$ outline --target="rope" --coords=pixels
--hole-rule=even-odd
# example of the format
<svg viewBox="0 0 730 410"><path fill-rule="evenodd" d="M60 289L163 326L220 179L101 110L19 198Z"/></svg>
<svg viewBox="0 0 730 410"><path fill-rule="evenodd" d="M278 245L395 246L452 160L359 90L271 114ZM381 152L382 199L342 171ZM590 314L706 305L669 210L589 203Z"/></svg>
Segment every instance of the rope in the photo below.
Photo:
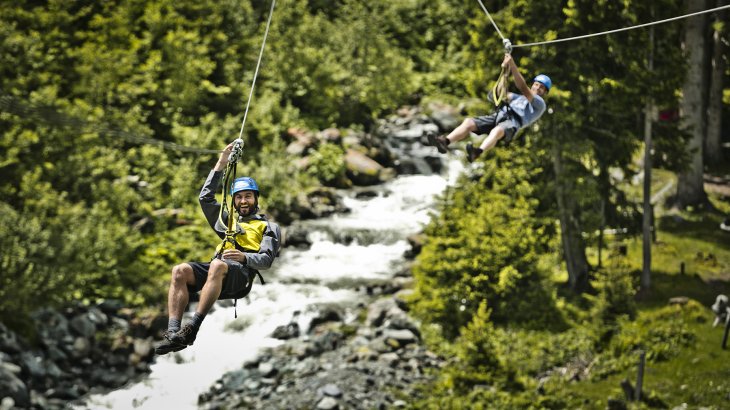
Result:
<svg viewBox="0 0 730 410"><path fill-rule="evenodd" d="M687 14L675 17L657 21L638 25L617 29L596 33L560 39L522 44L513 45L513 48L535 46L581 39L620 32L659 24L669 22L694 16L730 8L730 5L726 5L715 8L701 11Z"/></svg>
<svg viewBox="0 0 730 410"><path fill-rule="evenodd" d="M235 179L237 163L243 152L243 141L242 137L256 82L265 47L276 2L276 0L272 0L268 18L257 62L252 81L251 87L244 114L238 139L235 139L233 148L229 157L229 161L224 172L223 187L223 196L218 219L223 224L223 211L228 205L228 211L225 236L216 251L215 258L220 257L225 249L227 249L227 245L235 248L235 236L237 232L232 228L236 219L235 214L235 204L232 195L230 198L230 207L228 204L228 188Z"/></svg>
<svg viewBox="0 0 730 410"><path fill-rule="evenodd" d="M500 37L504 42L505 38L502 34L486 8L483 3L482 0L478 0L479 4L486 14L497 32Z"/></svg>
<svg viewBox="0 0 730 410"><path fill-rule="evenodd" d="M267 23L258 59L253 78L250 93L247 102L243 118L239 135L239 139L242 139L242 137L246 120L252 98L257 77L265 46L275 5L276 0L272 0L271 6Z"/></svg>
<svg viewBox="0 0 730 410"><path fill-rule="evenodd" d="M103 124L96 126L90 126L88 121L64 114L49 106L42 106L31 104L27 104L15 97L8 95L0 95L0 112L4 112L37 120L50 125L66 127L73 130L86 130L104 135L112 136L120 138L129 142L160 146L164 149L182 152L200 154L219 154L221 150L204 149L186 146L171 142L144 137Z"/></svg>

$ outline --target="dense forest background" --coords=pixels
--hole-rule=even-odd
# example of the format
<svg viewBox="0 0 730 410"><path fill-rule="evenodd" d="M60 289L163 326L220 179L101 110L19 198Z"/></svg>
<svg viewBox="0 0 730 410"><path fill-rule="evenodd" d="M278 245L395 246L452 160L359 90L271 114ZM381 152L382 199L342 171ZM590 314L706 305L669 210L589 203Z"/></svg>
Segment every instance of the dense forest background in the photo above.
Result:
<svg viewBox="0 0 730 410"><path fill-rule="evenodd" d="M659 361L693 340L686 324L702 315L702 306L692 300L681 313L660 307L642 316L636 304L638 272L619 247L601 234L612 228L631 238L641 237L642 204L624 185L641 174L645 119L653 125L653 166L679 175L673 202L680 210L718 221L717 210L728 212L728 204L706 195L702 171L727 169L720 143L727 141L729 96L727 13L720 12L646 28L543 46L514 48L514 58L528 82L538 72L549 74L555 84L547 99L550 110L518 145L493 151L483 163L468 170L441 199L440 212L426 229L427 242L414 267L416 286L411 308L425 322L424 337L453 358L422 407L458 406L461 398L516 407L575 408L563 385L540 384L555 394L536 397L536 374L577 356L591 363L596 378L618 373L630 366L629 353L641 346ZM117 298L134 307L163 303L170 266L183 260L208 258L216 240L200 216L196 199L202 181L217 158L215 152L238 136L269 9L269 2L241 0L125 0L86 2L20 0L0 3L0 314L4 323L20 331L33 308ZM303 172L285 151L287 128L369 131L377 119L403 106L438 101L461 107L466 115L480 115L489 109L485 97L500 69L503 43L475 0L334 0L278 1L246 126L243 172L254 174L264 190L263 206L272 216L283 215L298 199L331 178L330 150ZM503 34L516 44L575 36L655 21L726 4L724 0L652 1L485 1ZM642 321L661 323L648 330Z"/></svg>

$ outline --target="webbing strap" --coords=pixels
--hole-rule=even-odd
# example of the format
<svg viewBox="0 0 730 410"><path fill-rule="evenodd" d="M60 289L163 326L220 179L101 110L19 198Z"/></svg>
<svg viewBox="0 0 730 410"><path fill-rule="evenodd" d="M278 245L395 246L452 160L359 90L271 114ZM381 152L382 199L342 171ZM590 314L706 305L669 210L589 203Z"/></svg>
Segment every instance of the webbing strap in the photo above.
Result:
<svg viewBox="0 0 730 410"><path fill-rule="evenodd" d="M498 107L504 102L506 102L508 93L507 90L508 89L507 84L509 69L508 67L502 67L500 75L495 82L491 92L493 99L494 104Z"/></svg>

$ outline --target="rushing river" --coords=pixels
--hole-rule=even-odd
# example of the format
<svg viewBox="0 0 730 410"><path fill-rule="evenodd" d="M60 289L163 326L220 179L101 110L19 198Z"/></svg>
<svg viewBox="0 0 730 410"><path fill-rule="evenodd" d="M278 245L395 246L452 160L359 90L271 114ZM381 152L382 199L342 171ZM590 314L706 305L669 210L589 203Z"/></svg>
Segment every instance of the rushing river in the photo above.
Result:
<svg viewBox="0 0 730 410"><path fill-rule="evenodd" d="M264 272L267 283L264 287L257 282L248 298L238 301L238 318L234 320L234 308L217 305L205 319L194 345L180 352L158 357L145 379L103 395L92 395L80 409L91 408L131 409L196 408L198 395L208 390L212 384L226 372L240 368L243 363L254 358L262 348L275 346L283 342L270 337L275 328L295 320L301 329L306 330L317 305L338 304L346 308L362 301L363 293L357 290L359 284L392 278L405 262L403 255L408 248L407 236L420 230L429 219L436 198L461 170L460 161L451 161L442 175L403 175L374 189L378 195L360 199L350 192L344 202L352 212L301 223L313 245L308 249L284 248L272 269Z"/></svg>

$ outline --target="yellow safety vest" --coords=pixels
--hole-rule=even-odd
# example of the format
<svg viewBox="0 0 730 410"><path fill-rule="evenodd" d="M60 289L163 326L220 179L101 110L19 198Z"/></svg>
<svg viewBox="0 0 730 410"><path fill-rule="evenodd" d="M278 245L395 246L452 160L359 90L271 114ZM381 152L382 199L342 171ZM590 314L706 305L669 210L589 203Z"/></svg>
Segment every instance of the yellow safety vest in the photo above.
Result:
<svg viewBox="0 0 730 410"><path fill-rule="evenodd" d="M267 227L267 221L254 219L253 220L241 222L236 222L236 233L234 234L234 238L238 247L247 251L256 252L260 251L260 245L263 239L264 233ZM222 246L224 250L237 248L229 241L225 241L216 248L216 255L220 252Z"/></svg>

